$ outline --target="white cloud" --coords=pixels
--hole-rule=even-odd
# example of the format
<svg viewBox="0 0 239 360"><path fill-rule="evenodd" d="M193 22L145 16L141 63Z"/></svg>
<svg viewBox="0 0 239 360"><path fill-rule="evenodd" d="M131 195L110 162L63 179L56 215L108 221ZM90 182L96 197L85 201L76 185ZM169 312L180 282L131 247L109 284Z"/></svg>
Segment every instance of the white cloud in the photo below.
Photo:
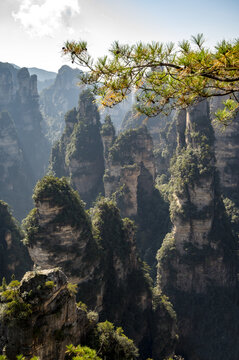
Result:
<svg viewBox="0 0 239 360"><path fill-rule="evenodd" d="M58 31L63 28L71 33L73 31L71 27L71 21L74 17L80 13L80 8L77 0L20 0L20 6L18 11L12 13L13 17L16 21L20 21L24 28L33 36L52 36Z"/></svg>

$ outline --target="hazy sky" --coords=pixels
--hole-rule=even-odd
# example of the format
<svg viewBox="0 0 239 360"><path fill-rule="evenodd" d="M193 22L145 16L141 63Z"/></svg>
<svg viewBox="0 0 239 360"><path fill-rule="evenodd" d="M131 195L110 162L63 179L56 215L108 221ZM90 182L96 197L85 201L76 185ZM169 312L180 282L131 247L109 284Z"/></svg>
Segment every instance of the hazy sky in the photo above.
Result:
<svg viewBox="0 0 239 360"><path fill-rule="evenodd" d="M61 49L65 40L87 40L90 53L95 56L100 56L105 54L111 43L115 40L122 42L132 43L141 40L146 42L151 40L167 42L172 41L176 42L202 32L206 37L208 46L212 46L218 41L224 38L229 40L239 37L239 0L203 0L199 1L177 0L98 0L0 0L0 61L14 63L20 66L37 67L55 71L65 63L70 65L68 61L61 56Z"/></svg>

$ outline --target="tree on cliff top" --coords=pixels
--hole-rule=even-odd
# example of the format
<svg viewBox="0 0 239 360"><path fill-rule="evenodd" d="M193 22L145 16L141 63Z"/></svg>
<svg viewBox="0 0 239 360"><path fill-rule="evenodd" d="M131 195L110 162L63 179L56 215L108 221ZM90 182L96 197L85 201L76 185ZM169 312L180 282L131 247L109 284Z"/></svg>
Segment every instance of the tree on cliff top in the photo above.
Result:
<svg viewBox="0 0 239 360"><path fill-rule="evenodd" d="M67 42L63 48L63 54L69 55L73 63L86 67L88 71L81 75L81 83L92 85L94 93L100 96L102 105L111 107L122 101L133 89L137 91L137 110L149 116L154 116L161 112L167 113L174 108L183 108L205 98L227 96L229 98L224 102L225 108L216 112L216 118L225 123L234 116L239 109L239 39L229 42L223 40L215 46L214 51L204 47L204 39L202 33L192 37L190 41L186 40L180 41L177 47L172 43L165 44L156 42L146 44L140 43L133 45L121 45L115 41L110 50L110 56L105 56L94 61L88 53L86 42Z"/></svg>

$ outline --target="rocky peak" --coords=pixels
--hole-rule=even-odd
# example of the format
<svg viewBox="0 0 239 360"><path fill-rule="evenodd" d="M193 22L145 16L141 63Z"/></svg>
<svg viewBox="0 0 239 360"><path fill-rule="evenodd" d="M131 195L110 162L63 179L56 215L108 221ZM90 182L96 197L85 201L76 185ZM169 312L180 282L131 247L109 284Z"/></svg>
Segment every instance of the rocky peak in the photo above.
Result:
<svg viewBox="0 0 239 360"><path fill-rule="evenodd" d="M8 159L4 165L5 179L6 177L6 166L8 169L8 182L3 182L2 187L1 198L8 202L16 211L18 218L23 218L28 211L32 204L31 195L33 185L38 178L42 176L47 165L49 154L49 147L47 142L42 133L41 125L42 117L39 110L37 86L37 79L35 75L30 76L29 71L25 68L17 70L12 65L0 63L0 78L2 75L2 83L0 80L0 109L8 112L10 116L8 131L7 127L0 133L1 141L1 153L0 158L6 155ZM15 187L15 183L18 183L18 188ZM3 121L2 115L0 120ZM10 136L11 131L11 140Z"/></svg>
<svg viewBox="0 0 239 360"><path fill-rule="evenodd" d="M37 81L37 76L35 75L30 76L29 72L27 68L22 68L18 71L17 75L19 87L18 92L19 97L22 104L29 102L31 100L38 100Z"/></svg>
<svg viewBox="0 0 239 360"><path fill-rule="evenodd" d="M168 231L170 222L169 219L168 205L163 200L158 190L154 186L155 172L156 174L153 141L145 125L135 129L127 130L119 134L112 144L114 133L111 123L103 124L101 132L105 150L105 169L104 180L105 196L113 198L120 210L122 216L129 217L135 221L137 225L136 241L138 250L142 259L148 263L152 269L156 269L156 264L155 257L165 235ZM151 276L156 276L155 271L152 270Z"/></svg>
<svg viewBox="0 0 239 360"><path fill-rule="evenodd" d="M218 216L223 216L218 213L221 202L218 185L216 181L214 148L213 144L214 140L213 130L210 123L210 117L208 103L205 101L188 110L186 114L185 140L182 140L182 134L178 137L180 140L180 144L185 143L186 147L178 148L177 158L172 169L172 177L171 182L174 189L171 201L171 214L173 225L172 238L174 238L175 248L179 256L192 256L191 251L199 252L204 254L207 248L208 260L207 265L204 263L195 264L194 271L190 270L190 277L188 272L186 263L180 265L175 263L177 270L177 288L186 291L205 292L210 281L212 281L219 286L232 286L232 278L231 267L225 264L222 256L224 244L218 240L218 238L213 239L212 233ZM164 286L169 282L165 277ZM223 206L221 205L220 211L223 211ZM216 267L217 271L211 270ZM226 245L229 247L230 243Z"/></svg>
<svg viewBox="0 0 239 360"><path fill-rule="evenodd" d="M0 167L1 171L0 188L0 198L7 202L12 206L14 206L14 215L20 218L24 215L24 212L30 211L31 205L31 199L33 175L29 167L19 139L16 127L9 113L4 111L0 113Z"/></svg>
<svg viewBox="0 0 239 360"><path fill-rule="evenodd" d="M79 95L82 89L78 85L78 78L81 72L79 69L73 69L65 65L59 69L59 70L55 79L54 83L49 87L43 90L40 94L40 107L44 117L44 130L51 143L52 143L60 138L64 130L65 123L64 120L64 115L72 108L77 106Z"/></svg>
<svg viewBox="0 0 239 360"><path fill-rule="evenodd" d="M112 146L115 140L115 129L113 124L109 115L108 114L105 118L105 120L101 128L101 134L104 150L104 156L105 164L105 168L108 168L108 160L109 150Z"/></svg>
<svg viewBox="0 0 239 360"><path fill-rule="evenodd" d="M146 127L141 127L140 129L128 130L123 133L122 132L108 151L108 156L107 167L104 178L105 195L110 197L114 192L123 216L135 216L137 213L137 192L139 179L141 180L140 185L144 187L146 192L152 191L153 187L153 183L155 176L155 168L153 152L153 143Z"/></svg>
<svg viewBox="0 0 239 360"><path fill-rule="evenodd" d="M77 69L73 69L66 65L63 65L58 71L55 81L55 82L54 86L59 89L65 88L65 89L69 90L73 87L77 85L77 79L81 71Z"/></svg>
<svg viewBox="0 0 239 360"><path fill-rule="evenodd" d="M0 63L0 109L6 110L6 106L13 100L14 93L17 91L14 88L13 73L15 76L16 70L12 65L5 63Z"/></svg>
<svg viewBox="0 0 239 360"><path fill-rule="evenodd" d="M86 122L90 125L95 125L99 124L100 120L100 116L97 107L94 102L95 100L90 90L85 90L80 94L79 98L78 117L81 121Z"/></svg>
<svg viewBox="0 0 239 360"><path fill-rule="evenodd" d="M47 176L37 183L34 193L34 200L37 207L30 212L24 223L27 230L27 238L29 246L29 252L34 263L44 269L52 268L55 265L60 266L72 282L79 284L81 281L85 281L90 278L97 263L97 258L90 258L90 250L93 255L95 244L92 237L90 221L85 212L84 206L77 193L72 190L65 179L58 179L51 176ZM88 259L87 262L82 259Z"/></svg>
<svg viewBox="0 0 239 360"><path fill-rule="evenodd" d="M178 124L178 142L177 155L171 168L170 188L172 192L170 202L170 210L173 227L172 231L166 236L158 253L158 283L161 288L169 297L175 307L179 322L179 348L189 359L207 359L212 352L222 359L220 352L212 339L208 340L208 335L213 328L222 321L220 307L226 308L231 306L236 312L235 299L232 295L236 290L236 255L233 251L236 247L236 242L230 228L220 194L220 189L215 164L214 141L214 133L211 125L208 102L204 101L180 113ZM200 306L208 312L207 321L197 318ZM226 325L226 320L223 326L218 326L218 333L223 334ZM180 305L184 302L188 304L185 308Z"/></svg>
<svg viewBox="0 0 239 360"><path fill-rule="evenodd" d="M36 207L29 215L25 221L25 226L30 253L36 265L50 269L53 264L61 267L71 280L78 285L78 297L92 309L97 309L101 321L107 320L112 321L118 326L123 326L127 335L134 339L145 354L149 354L149 345L152 341L151 332L153 325L150 318L153 314L151 284L150 279L137 255L135 241L135 229L131 220L121 218L119 211L113 202L103 198L98 201L88 217L76 192L72 190L64 179L57 179L49 176L44 178L37 184L34 194L34 199L36 203ZM174 327L175 321L173 319L168 328ZM138 322L143 324L139 329ZM171 335L175 340L175 332ZM158 332L158 328L156 336L161 336Z"/></svg>
<svg viewBox="0 0 239 360"><path fill-rule="evenodd" d="M55 145L52 150L51 161L51 167L56 176L66 176L70 177L72 186L78 191L82 199L86 202L88 207L96 198L99 193L104 193L103 184L104 163L103 152L103 147L100 132L101 125L98 111L96 105L93 103L94 99L88 90L81 93L79 100L79 107L68 112L65 117L66 127L61 139Z"/></svg>
<svg viewBox="0 0 239 360"><path fill-rule="evenodd" d="M67 278L61 270L55 268L47 270L35 270L25 274L19 286L11 289L12 293L15 292L15 302L19 304L15 309L11 307L11 312L6 310L10 303L2 301L1 305L5 309L2 313L2 317L0 327L0 350L2 350L9 360L15 360L17 355L22 354L29 360L32 356L37 356L41 359L51 360L56 359L63 360L65 357L66 345L80 343L82 339L94 324L87 319L87 313L77 308L74 294L68 288Z"/></svg>

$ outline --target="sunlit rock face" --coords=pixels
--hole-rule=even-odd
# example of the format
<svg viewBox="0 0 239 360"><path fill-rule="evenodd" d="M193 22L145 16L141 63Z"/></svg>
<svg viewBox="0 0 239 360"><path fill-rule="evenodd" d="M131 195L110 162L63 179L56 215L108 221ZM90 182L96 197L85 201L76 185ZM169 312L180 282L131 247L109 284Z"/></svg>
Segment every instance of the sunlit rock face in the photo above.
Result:
<svg viewBox="0 0 239 360"><path fill-rule="evenodd" d="M126 114L122 123L120 131L123 131L131 129L137 129L141 126L146 126L149 133L153 141L154 149L155 166L156 170L156 174L160 176L164 174L168 177L169 175L170 160L175 152L177 145L176 118L176 112L174 111L167 115L162 114L162 113L154 117L148 117L142 114L140 115L136 112L131 110Z"/></svg>
<svg viewBox="0 0 239 360"><path fill-rule="evenodd" d="M34 263L42 269L50 269L54 264L62 268L71 282L79 284L92 278L92 275L97 264L97 261L92 263L90 256L89 250L92 237L89 229L84 226L76 228L67 223L63 224L61 223L60 218L64 210L62 208L49 206L48 198L44 201L37 204L38 214L39 234L29 248L30 255ZM81 219L83 224L85 219ZM59 221L56 220L58 215ZM87 263L85 259L89 260ZM86 235L88 231L88 236Z"/></svg>
<svg viewBox="0 0 239 360"><path fill-rule="evenodd" d="M27 239L30 255L35 265L43 269L49 269L55 266L60 266L71 282L78 284L88 281L91 279L99 261L98 257L95 253L97 247L92 235L90 220L85 212L83 203L69 186L65 179L60 180L51 176L44 178L38 182L34 193L35 207L30 213L26 220Z"/></svg>
<svg viewBox="0 0 239 360"><path fill-rule="evenodd" d="M16 359L16 355L23 354L28 360L33 356L37 356L41 359L53 360L56 359L63 360L65 357L66 345L73 344L79 344L94 324L88 320L86 312L78 308L77 309L75 296L68 288L67 278L61 270L55 269L27 272L24 276L20 284L18 297L20 302L26 305L25 316L15 313L8 319L4 318L0 325L0 333L1 337L0 346L0 350L3 350L9 360Z"/></svg>

